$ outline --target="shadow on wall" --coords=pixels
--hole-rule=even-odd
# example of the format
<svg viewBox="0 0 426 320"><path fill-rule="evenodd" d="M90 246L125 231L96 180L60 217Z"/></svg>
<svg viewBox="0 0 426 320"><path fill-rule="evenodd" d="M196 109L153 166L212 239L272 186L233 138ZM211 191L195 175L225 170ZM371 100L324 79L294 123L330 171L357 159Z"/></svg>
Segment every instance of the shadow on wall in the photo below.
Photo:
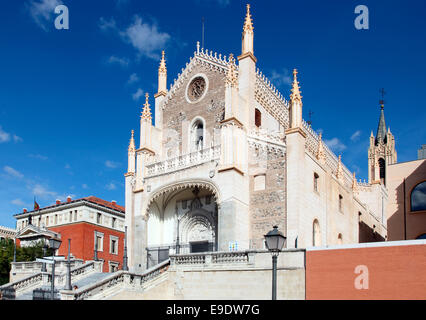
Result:
<svg viewBox="0 0 426 320"><path fill-rule="evenodd" d="M419 211L411 212L411 193L414 187L415 187L420 183L426 180L426 159L418 168L406 176L400 176L400 184L395 188L396 196L397 208L388 219L387 223L388 231L388 241L407 240L411 240L415 239L421 235L426 233L426 211ZM392 196L392 192L390 189L390 196Z"/></svg>
<svg viewBox="0 0 426 320"><path fill-rule="evenodd" d="M363 222L361 222L363 221L359 222L359 243L379 242L385 241L385 238L384 238L372 228Z"/></svg>

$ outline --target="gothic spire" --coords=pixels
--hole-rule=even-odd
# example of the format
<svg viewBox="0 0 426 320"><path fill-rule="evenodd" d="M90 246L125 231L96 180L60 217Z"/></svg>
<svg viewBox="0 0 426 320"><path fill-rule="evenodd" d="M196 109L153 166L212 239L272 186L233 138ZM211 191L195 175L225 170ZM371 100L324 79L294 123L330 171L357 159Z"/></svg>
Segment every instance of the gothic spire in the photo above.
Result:
<svg viewBox="0 0 426 320"><path fill-rule="evenodd" d="M253 32L254 27L253 26L252 20L250 12L250 4L247 4L246 9L247 7L247 10L244 24L243 31L246 32L248 31Z"/></svg>
<svg viewBox="0 0 426 320"><path fill-rule="evenodd" d="M226 84L228 84L232 86L233 87L237 87L238 85L238 79L236 71L236 68L235 59L232 53L229 56L229 66L228 71L226 75Z"/></svg>
<svg viewBox="0 0 426 320"><path fill-rule="evenodd" d="M322 137L322 133L319 133L319 137L318 146L316 154L316 158L321 161L325 161L326 158L323 144Z"/></svg>
<svg viewBox="0 0 426 320"><path fill-rule="evenodd" d="M141 116L142 119L147 119L151 120L152 118L151 110L150 109L150 105L148 101L149 101L149 95L147 92L145 96L146 98L146 102L145 102Z"/></svg>
<svg viewBox="0 0 426 320"><path fill-rule="evenodd" d="M384 102L383 97L385 92L382 88L381 90L382 96L382 100L380 100L380 103L381 109L378 127L376 136L375 143L376 145L380 143L386 144L387 140L386 134L387 132L385 121L384 112Z"/></svg>
<svg viewBox="0 0 426 320"><path fill-rule="evenodd" d="M250 12L250 6L251 5L247 4L247 10L245 19L243 27L242 42L242 56L248 55L252 55L253 60L257 60L254 57L253 43L254 41L254 33L253 31L254 29Z"/></svg>
<svg viewBox="0 0 426 320"><path fill-rule="evenodd" d="M302 97L299 85L299 83L297 80L297 76L298 72L297 69L294 69L293 72L293 80L291 92L293 93L290 96L291 100L293 101L297 99L298 100L301 102Z"/></svg>
<svg viewBox="0 0 426 320"><path fill-rule="evenodd" d="M159 71L159 73L166 73L167 71L165 60L165 52L163 49L162 54L162 58L160 62Z"/></svg>
<svg viewBox="0 0 426 320"><path fill-rule="evenodd" d="M131 130L131 138L129 143L128 152L130 153L134 153L135 151L135 145L134 134L134 130Z"/></svg>

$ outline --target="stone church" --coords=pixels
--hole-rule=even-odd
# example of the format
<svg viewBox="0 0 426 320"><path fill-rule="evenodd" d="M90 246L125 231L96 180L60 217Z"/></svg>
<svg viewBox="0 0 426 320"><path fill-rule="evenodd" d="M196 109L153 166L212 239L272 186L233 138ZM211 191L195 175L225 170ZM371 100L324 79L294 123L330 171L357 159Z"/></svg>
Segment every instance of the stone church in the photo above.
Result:
<svg viewBox="0 0 426 320"><path fill-rule="evenodd" d="M168 258L169 254L178 254L212 251L238 251L264 248L264 236L276 224L287 238L285 246L291 248L348 244L385 239L387 234L385 213L388 194L385 185L386 165L397 160L393 135L385 129L383 109L377 137L372 136L369 154L369 182L361 183L344 165L341 157L334 154L325 144L321 138L302 117L303 104L297 70L293 71L291 95L287 100L256 67L257 60L254 50L254 29L249 4L247 10L243 26L241 54L236 57L231 53L227 56L201 48L198 42L195 52L172 85L167 90L167 70L164 50L158 72L158 90L155 94L155 118L153 122L148 93L140 118L140 140L137 148L133 129L128 150L128 170L125 176L125 202L129 267L132 272L140 272Z"/></svg>

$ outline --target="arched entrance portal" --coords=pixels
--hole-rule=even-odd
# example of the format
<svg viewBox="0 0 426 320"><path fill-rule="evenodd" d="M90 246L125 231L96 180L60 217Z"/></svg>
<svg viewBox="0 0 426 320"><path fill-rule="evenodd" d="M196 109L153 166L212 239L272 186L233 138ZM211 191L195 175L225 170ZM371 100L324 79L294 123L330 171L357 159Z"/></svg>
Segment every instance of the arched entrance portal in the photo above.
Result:
<svg viewBox="0 0 426 320"><path fill-rule="evenodd" d="M168 189L162 190L161 194L154 196L151 201L148 208L147 233L147 269L167 259L170 254L178 254L202 252L217 251L217 238L218 214L217 195L213 187L200 184L193 185L182 185Z"/></svg>

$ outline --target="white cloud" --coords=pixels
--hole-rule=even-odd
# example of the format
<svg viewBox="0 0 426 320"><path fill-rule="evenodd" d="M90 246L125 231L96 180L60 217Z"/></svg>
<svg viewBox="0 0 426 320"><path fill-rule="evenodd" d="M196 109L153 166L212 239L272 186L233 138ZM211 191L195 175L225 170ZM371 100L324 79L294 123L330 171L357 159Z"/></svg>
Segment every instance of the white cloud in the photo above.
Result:
<svg viewBox="0 0 426 320"><path fill-rule="evenodd" d="M45 156L39 154L29 154L28 156L31 158L42 160L47 160L48 158L49 157Z"/></svg>
<svg viewBox="0 0 426 320"><path fill-rule="evenodd" d="M9 166L4 166L3 170L9 175L13 177L19 178L23 178L24 176L23 174L13 168Z"/></svg>
<svg viewBox="0 0 426 320"><path fill-rule="evenodd" d="M66 164L64 168L67 169L71 169L71 166L68 164Z"/></svg>
<svg viewBox="0 0 426 320"><path fill-rule="evenodd" d="M82 188L84 189L88 189L88 185L86 184L82 184Z"/></svg>
<svg viewBox="0 0 426 320"><path fill-rule="evenodd" d="M57 192L49 190L43 186L39 184L36 184L32 189L32 194L33 192L34 196L38 196L42 198L60 198ZM62 199L65 198L67 197L62 197Z"/></svg>
<svg viewBox="0 0 426 320"><path fill-rule="evenodd" d="M25 206L25 204L22 200L18 198L19 199L15 199L11 201L11 203L17 205L21 206Z"/></svg>
<svg viewBox="0 0 426 320"><path fill-rule="evenodd" d="M290 86L292 83L292 79L288 70L284 68L281 71L273 70L271 75L270 78L270 79L276 87L281 87L279 86L285 85Z"/></svg>
<svg viewBox="0 0 426 320"><path fill-rule="evenodd" d="M117 168L119 165L119 163L108 160L105 162L105 166L109 168Z"/></svg>
<svg viewBox="0 0 426 320"><path fill-rule="evenodd" d="M335 152L342 151L346 149L346 146L337 138L333 138L330 140L324 140L324 141L326 144L331 150Z"/></svg>
<svg viewBox="0 0 426 320"><path fill-rule="evenodd" d="M118 64L123 67L127 67L128 66L130 62L129 59L125 58L115 57L117 56L110 56L107 62L110 64Z"/></svg>
<svg viewBox="0 0 426 320"><path fill-rule="evenodd" d="M126 82L129 84L135 83L135 82L139 81L139 78L136 73L132 73L134 74L131 74L128 81Z"/></svg>
<svg viewBox="0 0 426 320"><path fill-rule="evenodd" d="M119 34L124 41L131 44L138 52L139 55L148 57L152 59L159 60L160 56L158 52L165 47L167 42L170 40L171 36L164 32L160 32L155 24L143 23L142 18L136 15L132 24L124 31L119 32Z"/></svg>
<svg viewBox="0 0 426 320"><path fill-rule="evenodd" d="M29 12L35 23L45 31L48 31L48 23L52 22L52 27L53 25L54 8L62 3L62 1L56 0L44 0L38 1L32 0L25 4Z"/></svg>
<svg viewBox="0 0 426 320"><path fill-rule="evenodd" d="M22 138L14 134L13 137L13 139L15 143L20 142L24 141L23 140Z"/></svg>
<svg viewBox="0 0 426 320"><path fill-rule="evenodd" d="M229 5L231 0L195 0L196 3L201 4L217 4L221 7L225 7Z"/></svg>
<svg viewBox="0 0 426 320"><path fill-rule="evenodd" d="M360 130L356 130L358 131L354 132L350 138L352 142L358 141L360 136L361 136L361 132Z"/></svg>
<svg viewBox="0 0 426 320"><path fill-rule="evenodd" d="M0 125L0 143L2 143L10 141L10 134L4 131Z"/></svg>
<svg viewBox="0 0 426 320"><path fill-rule="evenodd" d="M137 101L143 94L144 93L142 89L141 88L137 88L139 89L132 95L133 100Z"/></svg>
<svg viewBox="0 0 426 320"><path fill-rule="evenodd" d="M112 183L107 184L105 187L106 189L112 191L110 190L114 190L116 189L116 185L115 184L111 182Z"/></svg>
<svg viewBox="0 0 426 320"><path fill-rule="evenodd" d="M101 17L99 22L98 24L99 28L103 31L113 30L116 31L117 29L115 20L112 18L109 20L104 19L106 18Z"/></svg>

